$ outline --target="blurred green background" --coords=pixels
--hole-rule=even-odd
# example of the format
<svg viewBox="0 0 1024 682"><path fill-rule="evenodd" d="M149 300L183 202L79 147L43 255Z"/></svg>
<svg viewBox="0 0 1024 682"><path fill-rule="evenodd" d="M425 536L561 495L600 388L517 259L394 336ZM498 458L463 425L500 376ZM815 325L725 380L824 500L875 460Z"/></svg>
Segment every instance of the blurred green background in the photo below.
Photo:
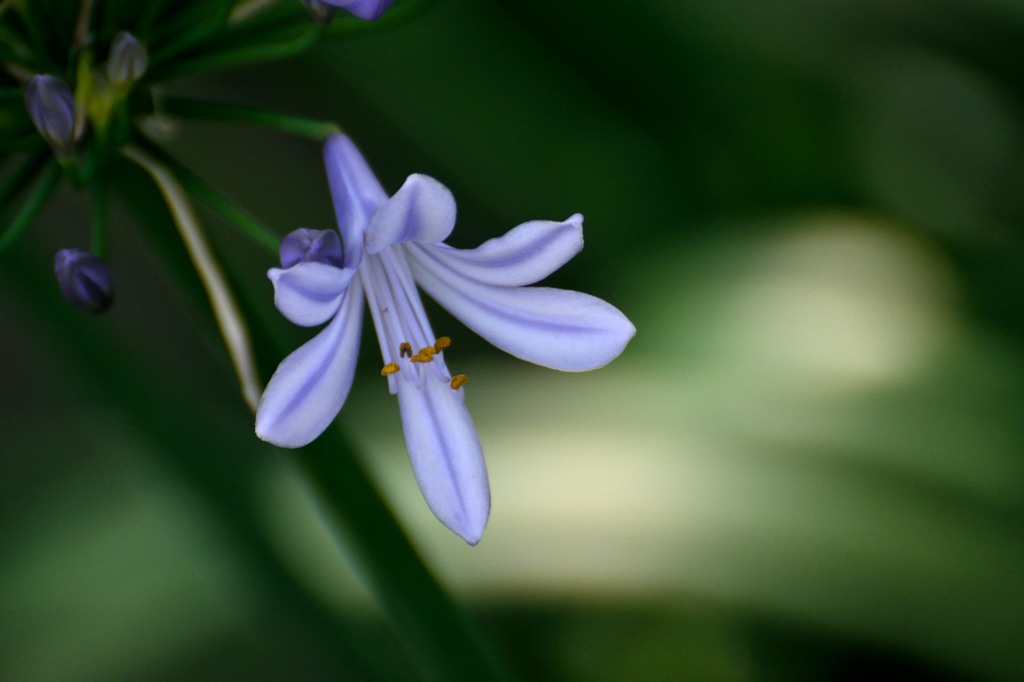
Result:
<svg viewBox="0 0 1024 682"><path fill-rule="evenodd" d="M1024 680L1024 191L1024 5L1013 0L632 2L441 0L406 25L325 43L299 59L178 82L170 92L259 105L342 123L392 191L411 171L432 174L454 190L461 214L452 243L469 247L530 219L585 214L586 249L550 283L603 296L631 317L639 334L617 362L595 373L573 376L535 368L501 355L434 308L434 328L454 340L448 364L471 377L467 393L488 459L494 504L484 541L470 549L435 521L418 493L405 457L395 402L376 375L380 356L368 335L353 393L339 418L425 558L516 672L530 680L850 680L889 675L937 680ZM0 679L18 681L414 679L415 673L373 601L325 530L290 454L259 443L207 315L193 310L151 244L133 231L134 212L157 207L153 189L136 177L116 201L111 247L119 298L109 315L92 319L62 303L52 280L52 252L88 240L86 198L66 190L0 269L0 432ZM167 148L282 234L301 226L329 228L333 219L317 146L260 130L184 123L160 126ZM272 260L209 215L208 227L248 307L298 343L309 336L277 316L265 272Z"/></svg>

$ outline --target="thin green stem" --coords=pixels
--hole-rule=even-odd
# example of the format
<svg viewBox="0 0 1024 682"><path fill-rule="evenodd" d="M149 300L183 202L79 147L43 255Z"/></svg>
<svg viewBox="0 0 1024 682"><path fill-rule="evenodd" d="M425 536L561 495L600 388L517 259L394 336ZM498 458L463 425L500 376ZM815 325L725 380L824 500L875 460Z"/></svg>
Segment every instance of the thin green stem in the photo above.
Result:
<svg viewBox="0 0 1024 682"><path fill-rule="evenodd" d="M314 25L298 2L277 3L259 12L249 15L225 31L224 40L200 48L170 63L162 63L152 68L151 77L157 81L198 72L257 63L292 56L309 48L322 37L380 32L410 20L433 5L436 0L410 0L394 5L377 21L366 21L341 13L329 27ZM162 60L155 58L154 64Z"/></svg>
<svg viewBox="0 0 1024 682"><path fill-rule="evenodd" d="M174 97L161 99L156 105L158 109L155 113L176 116L180 118L265 126L318 141L341 130L336 124L244 105L238 105Z"/></svg>
<svg viewBox="0 0 1024 682"><path fill-rule="evenodd" d="M177 59L172 63L163 64L153 69L151 76L153 80L165 80L195 73L277 60L297 54L312 46L323 33L320 27L311 25L300 27L296 35L257 42L246 41L241 44L220 44L214 49Z"/></svg>
<svg viewBox="0 0 1024 682"><path fill-rule="evenodd" d="M27 199L20 211L0 238L0 253L9 248L33 221L55 188L61 176L61 167L55 159L50 161L43 173L41 179Z"/></svg>
<svg viewBox="0 0 1024 682"><path fill-rule="evenodd" d="M155 70L157 66L173 61L193 50L198 49L208 41L219 42L223 37L223 33L231 8L231 3L227 0L207 0L197 5L179 4L180 9L172 16L155 28L160 35L153 40L158 47L154 47L150 56L150 67ZM147 76L147 80L151 80L151 76Z"/></svg>
<svg viewBox="0 0 1024 682"><path fill-rule="evenodd" d="M270 229L232 201L228 197L197 175L167 152L146 138L140 138L137 144L170 169L187 193L207 206L254 243L275 256L278 252L281 238Z"/></svg>
<svg viewBox="0 0 1024 682"><path fill-rule="evenodd" d="M256 366L248 325L215 254L207 241L189 197L169 168L138 147L127 146L121 153L148 173L165 199L173 220L189 253L196 271L205 288L223 340L236 372L243 398L252 410L256 408L261 392L261 384Z"/></svg>
<svg viewBox="0 0 1024 682"><path fill-rule="evenodd" d="M76 22L73 36L75 46L80 48L85 46L87 42L95 0L82 0L78 17Z"/></svg>
<svg viewBox="0 0 1024 682"><path fill-rule="evenodd" d="M439 585L394 519L392 514L348 448L337 448L338 432L333 429L297 452L301 466L312 482L329 518L362 577L366 580L426 678L436 680L507 680L513 677L482 640L468 617Z"/></svg>

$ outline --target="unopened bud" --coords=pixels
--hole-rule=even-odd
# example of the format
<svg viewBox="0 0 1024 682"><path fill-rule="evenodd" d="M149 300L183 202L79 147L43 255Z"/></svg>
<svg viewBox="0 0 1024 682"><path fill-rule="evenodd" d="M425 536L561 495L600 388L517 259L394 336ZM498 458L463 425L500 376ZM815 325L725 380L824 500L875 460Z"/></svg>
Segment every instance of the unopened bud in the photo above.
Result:
<svg viewBox="0 0 1024 682"><path fill-rule="evenodd" d="M280 248L280 257L283 268L288 268L301 262L319 262L341 268L343 263L341 246L339 234L333 230L316 230L305 228L301 228L290 233L282 240Z"/></svg>
<svg viewBox="0 0 1024 682"><path fill-rule="evenodd" d="M112 85L118 88L126 89L141 77L145 72L148 62L148 53L146 47L128 32L120 32L115 37L111 46L106 65L107 78Z"/></svg>
<svg viewBox="0 0 1024 682"><path fill-rule="evenodd" d="M302 0L303 5L314 22L322 26L328 25L333 18L335 10L333 6L323 0Z"/></svg>
<svg viewBox="0 0 1024 682"><path fill-rule="evenodd" d="M55 272L60 292L67 301L75 306L94 313L101 313L109 308L113 300L112 274L109 265L103 260L89 252L78 249L62 249L55 254Z"/></svg>
<svg viewBox="0 0 1024 682"><path fill-rule="evenodd" d="M364 20L373 20L379 18L383 13L391 4L393 0L323 0L327 4L340 8Z"/></svg>
<svg viewBox="0 0 1024 682"><path fill-rule="evenodd" d="M25 103L29 116L43 138L49 143L57 157L62 160L70 159L74 151L75 115L74 96L69 86L62 80L54 76L38 74L30 77L25 90Z"/></svg>

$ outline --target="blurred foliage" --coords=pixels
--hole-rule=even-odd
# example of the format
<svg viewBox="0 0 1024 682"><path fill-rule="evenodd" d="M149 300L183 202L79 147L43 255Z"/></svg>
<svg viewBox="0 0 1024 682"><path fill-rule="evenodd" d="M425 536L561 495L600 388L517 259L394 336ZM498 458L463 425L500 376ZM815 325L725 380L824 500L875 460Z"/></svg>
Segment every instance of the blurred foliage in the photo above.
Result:
<svg viewBox="0 0 1024 682"><path fill-rule="evenodd" d="M391 397L372 378L380 364L371 350L340 420L424 554L521 677L540 680L853 680L886 675L937 680L1024 678L1024 419L1024 75L1024 6L1007 0L634 2L628 3L439 0L422 13L372 34L342 35L292 59L172 81L167 91L337 120L356 140L390 189L412 171L433 174L454 190L461 211L454 242L471 246L527 219L586 215L587 247L552 283L601 295L630 314L640 334L618 363L590 376L559 375L507 361L436 310L436 329L451 330L492 474L494 513L483 543L468 549L433 521L410 477ZM167 255L137 234L138 188L128 183L115 197L110 252L119 286L116 307L103 319L88 319L63 305L49 271L53 251L88 239L85 198L66 190L0 265L2 453L0 465L0 680L408 679L416 674L349 561L339 556L285 453L258 443L209 319L161 265ZM300 226L327 228L333 220L317 146L255 130L188 122L164 131L166 147L281 234ZM251 314L293 344L306 336L277 318L263 273L271 260L210 215L208 230ZM266 367L279 360L273 348L257 348Z"/></svg>

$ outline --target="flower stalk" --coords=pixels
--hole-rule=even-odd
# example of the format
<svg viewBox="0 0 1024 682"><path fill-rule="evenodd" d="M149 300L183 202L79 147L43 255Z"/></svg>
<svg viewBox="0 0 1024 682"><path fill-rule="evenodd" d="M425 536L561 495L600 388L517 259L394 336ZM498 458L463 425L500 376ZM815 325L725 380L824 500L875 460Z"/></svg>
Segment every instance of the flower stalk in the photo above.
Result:
<svg viewBox="0 0 1024 682"><path fill-rule="evenodd" d="M245 105L240 105L176 97L164 97L154 104L154 114L159 116L164 115L193 120L263 126L302 137L320 141L340 131L337 124Z"/></svg>
<svg viewBox="0 0 1024 682"><path fill-rule="evenodd" d="M244 400L251 409L255 409L261 393L260 383L253 354L248 327L228 283L212 250L207 241L188 196L169 169L144 151L136 147L126 147L123 151L124 156L138 165L149 174L163 196L199 276L205 288L222 337L234 366Z"/></svg>

